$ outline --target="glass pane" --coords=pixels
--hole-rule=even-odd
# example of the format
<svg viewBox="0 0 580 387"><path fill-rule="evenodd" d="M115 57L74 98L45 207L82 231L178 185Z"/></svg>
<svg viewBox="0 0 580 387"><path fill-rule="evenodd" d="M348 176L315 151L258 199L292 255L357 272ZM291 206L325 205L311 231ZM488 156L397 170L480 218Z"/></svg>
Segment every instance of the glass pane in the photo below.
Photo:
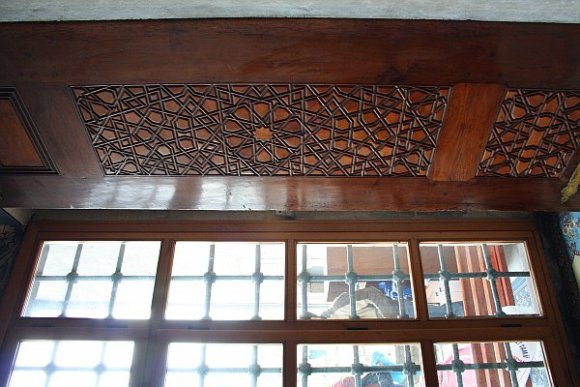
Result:
<svg viewBox="0 0 580 387"><path fill-rule="evenodd" d="M285 243L229 242L177 242L174 257L170 287L165 315L167 319L195 320L200 319L227 320L255 320L259 319L280 320L284 319L284 284L285 262Z"/></svg>
<svg viewBox="0 0 580 387"><path fill-rule="evenodd" d="M486 385L491 386L552 386L551 381L547 372L541 343L536 341L520 341L514 342L455 343L435 343L435 348L439 385L447 387L463 386L465 387Z"/></svg>
<svg viewBox="0 0 580 387"><path fill-rule="evenodd" d="M161 242L110 242L52 241L44 243L35 274L22 315L28 317L55 317L147 319L150 315L152 296Z"/></svg>
<svg viewBox="0 0 580 387"><path fill-rule="evenodd" d="M299 319L401 319L414 318L415 314L412 288L409 272L409 257L407 244L398 243L350 244L313 244L299 243L297 249L298 297L297 302Z"/></svg>
<svg viewBox="0 0 580 387"><path fill-rule="evenodd" d="M270 387L282 386L283 345L279 344L269 344L179 343L170 343L168 349L165 382L165 387L197 386L259 386L264 385Z"/></svg>
<svg viewBox="0 0 580 387"><path fill-rule="evenodd" d="M15 364L11 374L9 387L37 387L52 386L65 387L88 386L128 386L133 354L134 343L127 341L67 341L27 340L21 342L18 347Z"/></svg>
<svg viewBox="0 0 580 387"><path fill-rule="evenodd" d="M313 386L317 387L368 386L424 386L420 348L420 344L308 344L297 347L298 365L297 385L302 387Z"/></svg>
<svg viewBox="0 0 580 387"><path fill-rule="evenodd" d="M430 318L446 318L488 316L502 317L506 315L540 315L540 308L536 288L531 273L529 261L524 243L421 243L420 248L429 314Z"/></svg>

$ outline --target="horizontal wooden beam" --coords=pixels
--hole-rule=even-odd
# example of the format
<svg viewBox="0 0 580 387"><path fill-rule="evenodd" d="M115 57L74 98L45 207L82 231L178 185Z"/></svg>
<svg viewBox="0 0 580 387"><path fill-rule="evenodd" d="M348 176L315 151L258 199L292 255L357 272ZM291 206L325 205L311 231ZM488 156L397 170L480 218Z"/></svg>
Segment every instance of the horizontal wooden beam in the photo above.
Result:
<svg viewBox="0 0 580 387"><path fill-rule="evenodd" d="M156 83L247 82L393 84L450 86L457 83L495 83L515 87L563 88L572 89L580 87L580 74L577 70L580 62L580 24L502 23L459 21L344 20L336 19L213 19L209 20L179 20L57 23L0 23L0 85L10 85L15 82L42 82L66 84Z"/></svg>
<svg viewBox="0 0 580 387"><path fill-rule="evenodd" d="M432 180L441 181L466 181L475 177L480 160L502 100L505 94L505 90L501 85L489 84L458 84L452 88L448 106L429 175Z"/></svg>
<svg viewBox="0 0 580 387"><path fill-rule="evenodd" d="M0 194L3 198L0 206L37 208L136 209L250 210L327 211L439 211L457 210L546 211L580 210L580 197L576 196L564 205L560 204L561 182L557 179L522 179L476 178L466 182L433 182L426 178L334 178L298 177L114 177L79 179L56 176L1 176L0 181Z"/></svg>

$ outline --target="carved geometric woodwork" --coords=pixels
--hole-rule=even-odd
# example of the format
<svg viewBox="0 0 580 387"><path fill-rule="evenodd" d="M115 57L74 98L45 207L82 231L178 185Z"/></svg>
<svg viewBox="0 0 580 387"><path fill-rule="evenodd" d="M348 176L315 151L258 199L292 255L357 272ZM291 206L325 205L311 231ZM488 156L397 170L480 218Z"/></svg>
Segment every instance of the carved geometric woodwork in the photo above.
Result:
<svg viewBox="0 0 580 387"><path fill-rule="evenodd" d="M478 176L530 177L559 178L580 144L580 93L575 91L512 90L510 90L503 101L496 121L486 146L479 167Z"/></svg>
<svg viewBox="0 0 580 387"><path fill-rule="evenodd" d="M318 176L425 176L430 165L446 108L448 89L439 87L419 87L289 84L149 84L145 85L117 85L73 87L78 107L93 145L107 175L197 175Z"/></svg>
<svg viewBox="0 0 580 387"><path fill-rule="evenodd" d="M14 88L0 88L0 174L54 173L55 171L51 161L42 144L35 127L28 113Z"/></svg>

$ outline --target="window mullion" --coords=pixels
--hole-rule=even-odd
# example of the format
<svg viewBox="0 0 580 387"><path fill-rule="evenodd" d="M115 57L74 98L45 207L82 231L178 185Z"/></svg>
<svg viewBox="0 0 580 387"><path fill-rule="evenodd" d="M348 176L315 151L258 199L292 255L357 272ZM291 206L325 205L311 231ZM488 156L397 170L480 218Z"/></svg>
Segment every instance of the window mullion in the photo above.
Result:
<svg viewBox="0 0 580 387"><path fill-rule="evenodd" d="M142 352L137 350L141 345L136 345L134 364L143 371L133 374L136 376L131 385L135 387L140 386L155 385L155 382L163 380L158 373L164 369L164 362L160 354L161 350L157 342L158 333L163 321L169 288L174 251L175 251L175 240L169 239L163 239L161 245L159 258L152 301L151 317L149 321L149 327L146 342L141 344L144 346Z"/></svg>
<svg viewBox="0 0 580 387"><path fill-rule="evenodd" d="M424 281L422 273L423 273L419 247L419 242L416 238L412 238L409 242L409 250L410 257L409 261L410 267L410 272L412 280L413 292L413 296L415 301L416 315L418 320L423 321L428 321L428 314L426 294Z"/></svg>
<svg viewBox="0 0 580 387"><path fill-rule="evenodd" d="M283 385L286 387L293 387L297 386L297 342L293 339L288 339L284 341L283 354Z"/></svg>
<svg viewBox="0 0 580 387"><path fill-rule="evenodd" d="M285 306L285 318L287 322L295 322L297 319L297 264L296 260L297 254L297 240L286 240L286 264L285 287L286 291Z"/></svg>
<svg viewBox="0 0 580 387"><path fill-rule="evenodd" d="M436 360L435 355L434 346L432 341L421 341L421 353L423 365L424 378L426 386L438 386L439 384L437 372L436 367Z"/></svg>

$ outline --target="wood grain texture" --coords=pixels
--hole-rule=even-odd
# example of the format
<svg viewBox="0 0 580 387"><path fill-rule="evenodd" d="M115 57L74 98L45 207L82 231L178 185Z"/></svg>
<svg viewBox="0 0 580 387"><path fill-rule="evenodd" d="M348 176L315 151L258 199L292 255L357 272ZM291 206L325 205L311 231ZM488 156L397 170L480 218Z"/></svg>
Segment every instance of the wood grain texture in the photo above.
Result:
<svg viewBox="0 0 580 387"><path fill-rule="evenodd" d="M57 166L60 173L64 176L81 178L102 176L103 174L89 139L85 132L74 104L74 97L67 86L49 85L41 85L24 83L17 85L17 89L33 120L38 123L40 135L44 146Z"/></svg>
<svg viewBox="0 0 580 387"><path fill-rule="evenodd" d="M580 25L564 24L503 23L434 21L309 19L216 19L210 20L177 20L76 23L5 23L0 26L0 82L40 82L78 84L174 82L237 82L330 83L434 85L451 85L462 82L477 83L496 83L517 87L580 88L580 73L576 70L580 59Z"/></svg>
<svg viewBox="0 0 580 387"><path fill-rule="evenodd" d="M315 176L425 176L432 159L447 103L448 88L368 85L259 84L148 84L144 85L100 85L73 88L80 115L106 175L146 175ZM266 130L269 134L266 139L257 139L257 133Z"/></svg>
<svg viewBox="0 0 580 387"><path fill-rule="evenodd" d="M0 190L4 198L3 207L52 208L169 209L224 210L352 211L430 211L462 210L482 211L486 210L519 211L547 210L551 211L580 210L580 197L576 196L564 205L560 205L560 185L548 179L509 179L497 178L473 179L468 182L432 182L427 179L411 178L360 178L354 184L352 178L280 177L114 177L80 179L59 177L7 177L0 177Z"/></svg>
<svg viewBox="0 0 580 387"><path fill-rule="evenodd" d="M248 83L446 86L465 83L494 84L510 88L579 89L580 25L517 23L369 20L216 19L74 23L0 23L0 85L16 86L38 127L39 136L63 176L54 178L0 177L1 206L44 208L121 208L197 209L360 210L428 211L447 210L554 210L579 208L576 197L563 208L559 203L560 180L521 182L515 179L475 178L465 182L452 182L364 177L354 183L347 178L249 177L106 177L76 109L70 86L160 83Z"/></svg>
<svg viewBox="0 0 580 387"><path fill-rule="evenodd" d="M457 84L452 89L446 115L436 149L432 166L429 172L429 176L432 180L441 181L466 181L472 179L476 174L481 156L494 122L501 102L505 94L505 90L501 85L489 84Z"/></svg>
<svg viewBox="0 0 580 387"><path fill-rule="evenodd" d="M0 98L0 168L7 166L11 167L28 166L43 166L43 163L38 154L13 104L10 100Z"/></svg>

